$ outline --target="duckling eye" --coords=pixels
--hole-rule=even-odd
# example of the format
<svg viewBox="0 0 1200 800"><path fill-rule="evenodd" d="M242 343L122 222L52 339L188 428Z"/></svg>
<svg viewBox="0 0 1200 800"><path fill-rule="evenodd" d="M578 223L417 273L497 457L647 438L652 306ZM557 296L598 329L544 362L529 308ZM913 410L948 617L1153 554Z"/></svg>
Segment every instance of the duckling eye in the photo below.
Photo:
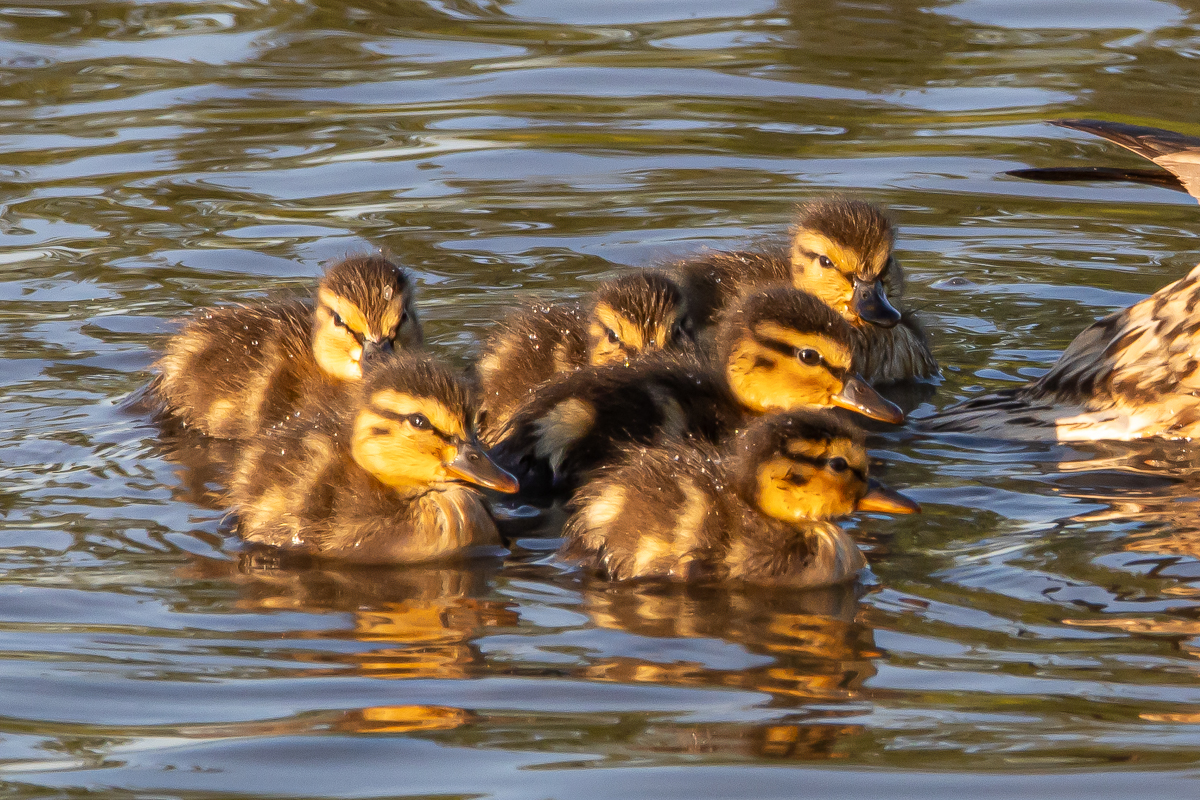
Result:
<svg viewBox="0 0 1200 800"><path fill-rule="evenodd" d="M336 311L331 311L334 324L339 327L346 329L349 327Z"/></svg>
<svg viewBox="0 0 1200 800"><path fill-rule="evenodd" d="M808 366L816 366L820 364L822 360L822 355L816 350L809 347L804 349L799 349L796 353L796 358L804 364Z"/></svg>
<svg viewBox="0 0 1200 800"><path fill-rule="evenodd" d="M606 333L608 342L612 344L618 344L620 340L616 333L611 329L606 329Z"/></svg>
<svg viewBox="0 0 1200 800"><path fill-rule="evenodd" d="M834 263L828 256L822 255L819 258L819 263L821 267L826 268L834 268Z"/></svg>
<svg viewBox="0 0 1200 800"><path fill-rule="evenodd" d="M827 466L833 471L839 473L846 471L849 467L848 463L843 457L834 457L827 462Z"/></svg>
<svg viewBox="0 0 1200 800"><path fill-rule="evenodd" d="M432 425L425 415L417 413L417 414L408 415L407 420L411 426L419 430L427 430L432 429Z"/></svg>

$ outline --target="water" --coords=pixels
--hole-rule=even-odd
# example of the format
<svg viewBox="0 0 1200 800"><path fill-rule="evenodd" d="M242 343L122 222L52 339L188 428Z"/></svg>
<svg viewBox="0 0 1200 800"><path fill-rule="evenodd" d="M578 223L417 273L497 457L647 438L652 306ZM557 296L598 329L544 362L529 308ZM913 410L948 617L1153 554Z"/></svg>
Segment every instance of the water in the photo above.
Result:
<svg viewBox="0 0 1200 800"><path fill-rule="evenodd" d="M127 408L172 321L193 308L303 290L326 260L379 247L415 271L432 346L457 365L517 293L570 298L619 268L784 235L795 202L843 190L889 206L901 229L898 253L946 374L932 408L1038 375L1086 324L1182 275L1193 265L1200 210L1188 197L1153 187L1029 184L1000 174L1026 165L1144 165L1101 141L1040 123L1047 117L1101 115L1200 134L1200 16L1186 4L1151 0L1052 3L964 2L468 2L45 2L0 8L0 303L3 435L0 440L0 769L7 796L703 797L964 797L1194 795L1200 773L1200 477L1186 445L1047 446L895 433L872 441L886 479L924 504L923 516L855 521L874 576L857 589L794 593L609 586L563 570L546 558L554 543L527 538L508 561L451 569L301 571L245 560L201 486L166 457L148 420Z"/></svg>

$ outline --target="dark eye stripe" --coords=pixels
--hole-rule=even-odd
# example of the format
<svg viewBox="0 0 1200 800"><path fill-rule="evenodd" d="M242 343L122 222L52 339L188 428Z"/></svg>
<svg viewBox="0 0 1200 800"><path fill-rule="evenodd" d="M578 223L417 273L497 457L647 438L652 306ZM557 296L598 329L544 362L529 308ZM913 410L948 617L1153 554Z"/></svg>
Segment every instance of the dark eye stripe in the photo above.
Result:
<svg viewBox="0 0 1200 800"><path fill-rule="evenodd" d="M371 411L382 417L398 422L407 422L414 414L401 414L388 409L382 408L374 404L370 404L369 407ZM448 443L455 443L460 441L459 437L453 436L442 431L437 428L430 422L429 428L422 428L432 433Z"/></svg>
<svg viewBox="0 0 1200 800"><path fill-rule="evenodd" d="M342 328L352 335L361 346L365 343L365 336L353 330L338 313L328 306L324 306L331 315L335 326Z"/></svg>
<svg viewBox="0 0 1200 800"><path fill-rule="evenodd" d="M797 348L790 344L776 340L765 338L755 335L754 340L763 347L791 359L797 358ZM830 365L822 356L819 365L841 380L848 370ZM807 347L803 349L816 349Z"/></svg>
<svg viewBox="0 0 1200 800"><path fill-rule="evenodd" d="M828 466L829 458L823 457L814 457L789 454L787 457L795 462L807 464L819 469L824 469ZM867 478L865 471L854 467L847 464L847 470L861 480L865 482Z"/></svg>

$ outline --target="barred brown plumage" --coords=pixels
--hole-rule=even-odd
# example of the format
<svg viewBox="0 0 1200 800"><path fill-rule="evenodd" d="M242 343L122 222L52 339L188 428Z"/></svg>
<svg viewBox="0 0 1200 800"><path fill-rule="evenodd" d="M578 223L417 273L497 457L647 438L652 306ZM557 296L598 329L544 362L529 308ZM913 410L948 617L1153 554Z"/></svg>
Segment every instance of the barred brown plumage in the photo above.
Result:
<svg viewBox="0 0 1200 800"><path fill-rule="evenodd" d="M1184 278L1166 286L1145 300L1094 323L1074 340L1047 374L1024 386L969 399L921 423L923 429L937 431L959 431L1011 439L1053 439L1068 441L1109 439L1124 440L1152 437L1190 439L1200 435L1200 275L1199 265Z"/></svg>

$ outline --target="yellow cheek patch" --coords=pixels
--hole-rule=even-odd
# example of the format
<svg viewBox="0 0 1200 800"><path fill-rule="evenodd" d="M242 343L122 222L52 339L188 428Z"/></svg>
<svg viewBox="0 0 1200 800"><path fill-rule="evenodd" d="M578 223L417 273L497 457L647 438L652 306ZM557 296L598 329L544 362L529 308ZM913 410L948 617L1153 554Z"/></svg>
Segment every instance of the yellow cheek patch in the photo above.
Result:
<svg viewBox="0 0 1200 800"><path fill-rule="evenodd" d="M380 319L379 329L370 333L381 337L390 335L397 327L404 311L403 306L396 304L387 306Z"/></svg>
<svg viewBox="0 0 1200 800"><path fill-rule="evenodd" d="M758 488L757 503L760 510L769 516L784 521L797 521L811 518L815 510L814 498L806 487L813 469L799 466L790 460L781 456L777 456L760 465L756 474ZM789 475L798 477L804 481L801 485L796 485Z"/></svg>
<svg viewBox="0 0 1200 800"><path fill-rule="evenodd" d="M356 417L351 446L352 457L364 469L386 485L399 489L447 481L444 465L446 450L454 450L431 431L420 431L366 409Z"/></svg>
<svg viewBox="0 0 1200 800"><path fill-rule="evenodd" d="M827 256L833 263L836 271L847 277L857 274L864 265L863 254L853 249L845 247L836 241L815 232L807 231L802 231L794 237L793 251L794 257L804 258L803 251Z"/></svg>
<svg viewBox="0 0 1200 800"><path fill-rule="evenodd" d="M400 416L420 413L426 416L434 427L443 434L465 438L466 425L462 416L453 412L443 404L433 398L416 396L391 389L385 389L374 393L370 399L371 405Z"/></svg>
<svg viewBox="0 0 1200 800"><path fill-rule="evenodd" d="M791 255L792 281L794 287L812 294L843 316L847 316L853 298L854 286L851 277L858 265L857 257L850 264L845 261L847 251L824 237L809 233L801 233L795 238ZM807 255L804 251L827 255L835 264L834 268L820 267L819 260Z"/></svg>
<svg viewBox="0 0 1200 800"><path fill-rule="evenodd" d="M356 305L326 289L321 289L318 293L318 301L338 315L351 330L361 334L369 333L369 325L364 315Z"/></svg>
<svg viewBox="0 0 1200 800"><path fill-rule="evenodd" d="M785 357L754 342L744 340L734 348L727 366L728 383L740 403L757 414L811 407L830 407L832 395L841 391L841 384L823 366L809 367L790 357Z"/></svg>
<svg viewBox="0 0 1200 800"><path fill-rule="evenodd" d="M641 330L637 324L617 312L605 303L598 303L594 310L595 317L605 326L615 332L620 340L629 347L641 350L645 345Z"/></svg>
<svg viewBox="0 0 1200 800"><path fill-rule="evenodd" d="M607 331L601 323L593 322L589 328L589 338L591 347L589 357L592 366L601 366L613 363L621 363L625 358L625 354L619 343L612 343L607 337Z"/></svg>
<svg viewBox="0 0 1200 800"><path fill-rule="evenodd" d="M362 376L360 361L362 353L362 348L350 333L333 324L331 313L319 308L317 316L317 325L313 340L313 353L318 365L327 373L338 380L353 381L359 380Z"/></svg>
<svg viewBox="0 0 1200 800"><path fill-rule="evenodd" d="M844 516L852 512L865 484L849 471L838 473L793 461L783 456L777 456L762 464L757 471L757 504L762 513L785 522L798 522L808 520L824 520Z"/></svg>
<svg viewBox="0 0 1200 800"><path fill-rule="evenodd" d="M757 326L754 332L759 338L780 342L798 349L812 349L817 351L829 365L836 368L850 369L853 356L851 348L829 337L811 333L802 333L773 322L764 322Z"/></svg>

